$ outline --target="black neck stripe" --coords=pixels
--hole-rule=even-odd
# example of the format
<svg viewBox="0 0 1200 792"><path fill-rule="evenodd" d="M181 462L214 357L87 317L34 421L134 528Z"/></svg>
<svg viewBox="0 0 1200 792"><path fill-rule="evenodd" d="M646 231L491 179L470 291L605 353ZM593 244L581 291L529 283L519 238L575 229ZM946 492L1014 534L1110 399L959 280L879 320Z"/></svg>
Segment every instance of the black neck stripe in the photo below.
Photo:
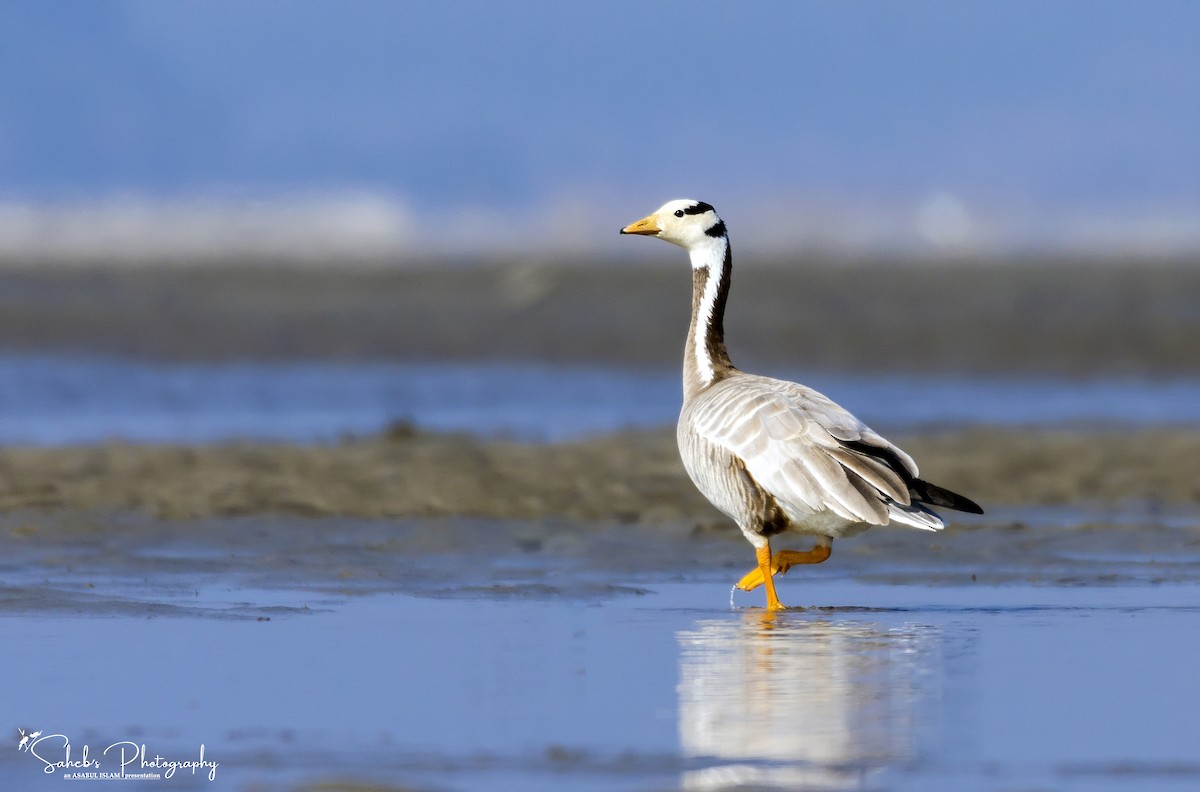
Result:
<svg viewBox="0 0 1200 792"><path fill-rule="evenodd" d="M690 215L702 214L711 211L715 211L711 205L705 202L698 202L684 209L683 210L685 214Z"/></svg>
<svg viewBox="0 0 1200 792"><path fill-rule="evenodd" d="M719 219L716 224L706 229L705 234L714 238L726 237L726 227L724 222Z"/></svg>

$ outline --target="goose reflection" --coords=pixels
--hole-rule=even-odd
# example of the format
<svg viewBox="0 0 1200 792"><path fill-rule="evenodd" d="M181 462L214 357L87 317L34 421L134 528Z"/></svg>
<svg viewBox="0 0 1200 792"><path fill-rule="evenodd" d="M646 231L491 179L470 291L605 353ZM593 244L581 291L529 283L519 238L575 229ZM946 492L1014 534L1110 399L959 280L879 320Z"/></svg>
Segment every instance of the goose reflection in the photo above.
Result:
<svg viewBox="0 0 1200 792"><path fill-rule="evenodd" d="M937 694L928 687L940 677L937 635L932 628L919 625L884 626L867 622L755 611L733 619L701 620L693 629L680 632L679 726L682 751L687 756L718 760L716 765L684 774L685 789L718 789L748 786L797 788L848 789L864 787L880 768L914 757L922 704Z"/></svg>

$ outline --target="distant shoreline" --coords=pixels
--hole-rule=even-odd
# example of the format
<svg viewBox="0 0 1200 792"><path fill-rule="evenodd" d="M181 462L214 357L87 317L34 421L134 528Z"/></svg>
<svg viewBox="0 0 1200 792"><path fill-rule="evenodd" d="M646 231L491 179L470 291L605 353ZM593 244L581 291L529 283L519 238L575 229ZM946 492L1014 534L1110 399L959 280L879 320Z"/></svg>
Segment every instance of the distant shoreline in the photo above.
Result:
<svg viewBox="0 0 1200 792"><path fill-rule="evenodd" d="M156 360L375 359L406 361L512 361L657 367L677 365L690 306L690 281L684 266L675 261L646 263L542 259L453 266L428 261L416 267L357 267L330 260L312 266L94 267L0 268L0 348L7 352L117 355ZM850 372L1082 376L1194 376L1200 374L1200 268L1180 261L1104 261L1022 258L1009 260L904 262L888 259L809 259L743 262L736 268L727 319L728 341L736 363L748 369L763 366Z"/></svg>

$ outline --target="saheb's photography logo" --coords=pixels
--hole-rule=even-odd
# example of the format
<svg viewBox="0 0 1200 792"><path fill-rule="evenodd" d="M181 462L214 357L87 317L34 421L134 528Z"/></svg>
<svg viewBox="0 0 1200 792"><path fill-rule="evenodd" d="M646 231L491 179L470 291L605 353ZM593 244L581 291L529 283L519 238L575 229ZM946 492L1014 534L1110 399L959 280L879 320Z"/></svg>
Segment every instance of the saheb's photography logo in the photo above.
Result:
<svg viewBox="0 0 1200 792"><path fill-rule="evenodd" d="M205 758L205 744L199 745L198 758L176 759L157 754L150 756L144 743L140 744L129 741L120 741L110 744L96 754L86 742L78 750L66 735L61 733L45 734L41 729L31 732L18 728L18 751L27 753L40 762L42 772L46 774L61 773L64 780L153 780L170 779L181 771L188 771L192 775L204 775L214 782L219 762Z"/></svg>

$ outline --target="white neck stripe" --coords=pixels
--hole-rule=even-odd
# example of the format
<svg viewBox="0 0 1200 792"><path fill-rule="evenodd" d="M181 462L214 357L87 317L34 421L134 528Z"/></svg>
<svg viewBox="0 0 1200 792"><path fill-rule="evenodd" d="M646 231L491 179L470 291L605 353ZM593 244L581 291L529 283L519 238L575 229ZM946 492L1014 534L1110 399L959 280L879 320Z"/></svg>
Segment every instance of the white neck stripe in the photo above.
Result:
<svg viewBox="0 0 1200 792"><path fill-rule="evenodd" d="M711 384L715 377L715 369L710 353L708 341L717 299L722 286L725 251L727 243L724 239L714 240L714 244L704 251L693 251L691 256L693 269L707 269L704 292L696 314L693 341L695 359L698 375L703 385Z"/></svg>

